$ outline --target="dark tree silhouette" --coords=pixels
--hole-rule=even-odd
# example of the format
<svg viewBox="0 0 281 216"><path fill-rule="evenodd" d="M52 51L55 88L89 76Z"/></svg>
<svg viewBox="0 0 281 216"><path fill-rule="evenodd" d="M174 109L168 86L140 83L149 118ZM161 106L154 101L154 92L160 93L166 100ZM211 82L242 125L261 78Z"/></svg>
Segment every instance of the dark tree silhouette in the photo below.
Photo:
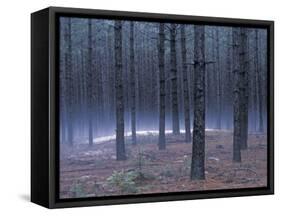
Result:
<svg viewBox="0 0 281 216"><path fill-rule="evenodd" d="M115 60L115 75L116 107L116 159L119 160L126 160L125 146L124 131L124 105L123 90L122 69L122 22L118 20L116 20L114 26L114 30Z"/></svg>
<svg viewBox="0 0 281 216"><path fill-rule="evenodd" d="M192 159L191 166L191 179L194 180L205 179L205 27L201 25L196 25L194 28L194 35L195 33L194 40L194 73L195 78L194 89L194 111L193 134Z"/></svg>
<svg viewBox="0 0 281 216"><path fill-rule="evenodd" d="M233 36L232 34L233 42L232 40L233 52L233 67L234 85L233 96L234 94L233 106L233 110L234 114L233 119L234 123L233 142L233 161L236 162L241 162L241 107L240 94L241 76L239 62L239 49L240 45L239 42L240 28L233 28L232 31Z"/></svg>
<svg viewBox="0 0 281 216"><path fill-rule="evenodd" d="M233 49L232 51L233 46L231 46L232 42L232 30L227 32L227 48L226 59L226 80L223 80L223 82L226 82L226 86L225 97L226 97L225 102L225 107L226 105L225 112L225 116L229 116L230 117L226 118L226 129L232 129L233 123L232 119L230 115L227 114L232 113L233 113L233 102L232 104L233 96L233 74L232 67L233 65L232 58L233 60L232 55Z"/></svg>
<svg viewBox="0 0 281 216"><path fill-rule="evenodd" d="M172 91L172 116L173 134L175 134L176 135L180 133L179 122L179 117L178 98L178 81L177 66L176 47L176 24L171 24L170 29L170 59L171 73Z"/></svg>
<svg viewBox="0 0 281 216"><path fill-rule="evenodd" d="M257 79L256 86L257 84L256 90L257 88L258 104L259 111L258 116L259 123L258 126L258 130L260 133L264 132L263 121L263 111L262 92L262 75L261 71L259 53L260 53L259 44L259 39L258 30L255 30L255 74L257 78L256 81Z"/></svg>
<svg viewBox="0 0 281 216"><path fill-rule="evenodd" d="M164 149L166 148L165 139L165 93L165 80L164 61L165 51L164 36L165 38L164 31L164 24L160 22L159 27L159 35L158 50L158 54L159 74L159 89L160 87L159 94L159 99L160 97L159 106L159 139L158 143L159 149Z"/></svg>
<svg viewBox="0 0 281 216"><path fill-rule="evenodd" d="M134 22L131 22L130 25L130 71L131 89L131 124L132 140L132 144L135 145L136 145L136 89L135 85L136 81L135 68L135 64L134 45Z"/></svg>
<svg viewBox="0 0 281 216"><path fill-rule="evenodd" d="M241 141L240 139L241 145L241 149L247 149L248 143L247 145L248 137L248 111L249 95L248 97L249 91L248 92L249 84L249 62L248 35L248 30L245 28L241 28L240 31L240 38L241 42L240 46L239 61L241 77L240 89L241 93L240 95L241 109Z"/></svg>
<svg viewBox="0 0 281 216"><path fill-rule="evenodd" d="M88 112L88 119L89 123L88 130L88 136L89 146L92 146L93 144L93 108L94 110L93 101L93 71L94 73L93 69L92 56L93 58L92 49L92 22L89 18L88 23L88 39L87 43L88 48L87 63L87 96L88 106L87 104Z"/></svg>
<svg viewBox="0 0 281 216"><path fill-rule="evenodd" d="M216 44L216 74L217 92L217 128L220 129L221 129L221 125L222 109L222 89L221 84L222 86L221 79L221 66L220 61L221 63L220 54L220 44L219 29L217 28L215 32Z"/></svg>
<svg viewBox="0 0 281 216"><path fill-rule="evenodd" d="M66 67L65 65L66 70L66 74L65 78L67 83L66 86L67 91L66 98L68 106L67 108L68 112L67 130L68 138L68 144L73 147L73 127L74 115L73 98L74 94L73 79L72 70L73 72L72 63L72 33L71 26L72 28L71 22L71 18L68 18L65 33L65 39L67 46L65 57Z"/></svg>
<svg viewBox="0 0 281 216"><path fill-rule="evenodd" d="M183 88L184 102L184 106L185 124L185 140L187 143L192 141L191 140L190 121L190 110L189 105L190 107L189 90L189 85L187 75L188 71L187 69L188 67L186 57L186 39L185 26L183 25L181 25L181 41L182 59L182 64L183 82Z"/></svg>

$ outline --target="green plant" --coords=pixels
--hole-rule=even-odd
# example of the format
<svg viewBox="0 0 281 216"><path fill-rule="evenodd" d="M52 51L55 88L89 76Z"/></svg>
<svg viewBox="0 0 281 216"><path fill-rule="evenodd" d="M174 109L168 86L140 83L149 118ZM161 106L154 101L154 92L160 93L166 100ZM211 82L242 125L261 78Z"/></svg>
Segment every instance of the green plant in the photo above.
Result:
<svg viewBox="0 0 281 216"><path fill-rule="evenodd" d="M191 165L191 158L186 155L184 155L183 158L183 167L187 170L189 170Z"/></svg>
<svg viewBox="0 0 281 216"><path fill-rule="evenodd" d="M75 197L84 197L85 195L85 191L82 183L76 182L71 186L70 192L74 194L72 195Z"/></svg>
<svg viewBox="0 0 281 216"><path fill-rule="evenodd" d="M183 160L183 168L182 169L185 174L188 174L189 171L191 166L191 158L186 155L184 155Z"/></svg>
<svg viewBox="0 0 281 216"><path fill-rule="evenodd" d="M174 176L175 173L171 166L172 165L165 165L162 169L160 173L160 175L166 177L170 177Z"/></svg>
<svg viewBox="0 0 281 216"><path fill-rule="evenodd" d="M140 143L138 146L138 152L137 161L137 165L139 173L143 172L142 171L142 168L145 162L145 158L143 152L142 146Z"/></svg>
<svg viewBox="0 0 281 216"><path fill-rule="evenodd" d="M104 194L104 189L102 184L97 182L94 178L94 182L92 182L91 187L91 191L94 195L99 196L103 194Z"/></svg>
<svg viewBox="0 0 281 216"><path fill-rule="evenodd" d="M114 171L112 175L109 177L107 179L108 184L119 189L121 193L135 193L138 191L136 185L135 181L137 178L139 174L137 172L133 171L129 171L127 172L122 169L120 172L116 171Z"/></svg>

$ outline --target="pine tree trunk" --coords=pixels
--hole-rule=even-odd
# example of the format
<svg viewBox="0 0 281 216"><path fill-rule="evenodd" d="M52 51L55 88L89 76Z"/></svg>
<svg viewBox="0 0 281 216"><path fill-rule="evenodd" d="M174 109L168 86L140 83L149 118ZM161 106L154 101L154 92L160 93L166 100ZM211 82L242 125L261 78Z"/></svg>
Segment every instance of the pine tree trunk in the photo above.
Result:
<svg viewBox="0 0 281 216"><path fill-rule="evenodd" d="M135 145L136 145L136 89L135 84L136 80L135 71L135 64L134 45L134 22L131 22L130 25L130 69L131 93L131 124L132 140L132 144Z"/></svg>
<svg viewBox="0 0 281 216"><path fill-rule="evenodd" d="M98 127L96 123L104 121L104 112L103 87L103 78L102 71L101 67L102 67L101 61L101 57L97 52L97 50L95 50L95 55L94 53L95 59L94 57L96 67L95 68L95 81L96 89L95 87L96 93L94 96L96 103L96 109L97 111L95 117L95 123L94 127L96 131L96 133L100 134L102 130ZM95 38L93 45L95 47L97 43ZM96 33L97 31L97 30L93 32Z"/></svg>
<svg viewBox="0 0 281 216"><path fill-rule="evenodd" d="M63 60L61 60L61 64L63 65L63 70L61 71L60 78L60 106L61 130L61 142L62 144L66 144L67 142L67 120L67 104L66 97L67 93L66 88L66 68L67 68L66 64L67 60L66 53L63 53L61 56Z"/></svg>
<svg viewBox="0 0 281 216"><path fill-rule="evenodd" d="M158 53L159 73L159 84L160 92L159 90L160 96L159 94L160 99L159 104L159 140L158 145L159 149L164 149L166 148L165 137L165 93L166 95L165 80L164 61L165 50L164 39L164 24L160 22L159 27L159 38Z"/></svg>
<svg viewBox="0 0 281 216"><path fill-rule="evenodd" d="M259 119L258 130L260 133L264 132L263 121L263 114L262 91L262 74L260 68L259 52L258 39L258 30L256 30L255 35L256 50L255 52L257 63L256 61L257 67L256 67L257 85L258 102L259 112Z"/></svg>
<svg viewBox="0 0 281 216"><path fill-rule="evenodd" d="M192 158L191 167L191 179L194 180L205 179L205 34L205 27L201 25L196 25L194 28L195 41L194 44L194 74L195 78L194 97L194 113L193 134Z"/></svg>
<svg viewBox="0 0 281 216"><path fill-rule="evenodd" d="M114 36L114 30L111 30L111 27L107 36L108 46L109 50L108 55L110 65L109 70L110 68L109 75L109 97L111 98L110 103L109 113L109 117L113 123L114 122L116 121L116 117L115 112L116 106L115 89L115 85L113 85L115 82L115 74L114 55L114 40L112 36L113 34ZM112 122L109 122L110 126L111 129L115 129L115 125L111 124L110 123Z"/></svg>
<svg viewBox="0 0 281 216"><path fill-rule="evenodd" d="M186 41L185 26L183 25L181 25L181 40L182 58L183 81L184 105L185 124L185 140L187 143L191 142L190 122L190 110L189 106L190 106L189 92L189 88L187 76L188 70L187 71L186 50Z"/></svg>
<svg viewBox="0 0 281 216"><path fill-rule="evenodd" d="M69 146L73 146L73 122L74 118L73 101L73 85L72 58L72 46L71 27L71 18L68 18L67 21L66 40L67 44L66 63L66 71L67 91L68 89L67 95L68 113L68 121L67 128L68 142Z"/></svg>
<svg viewBox="0 0 281 216"><path fill-rule="evenodd" d="M92 54L92 22L89 18L88 20L88 43L87 64L88 68L87 75L87 96L88 102L87 106L88 110L88 138L89 146L92 146L93 144L93 89L92 85L93 81L93 73Z"/></svg>
<svg viewBox="0 0 281 216"><path fill-rule="evenodd" d="M243 28L241 28L240 37L241 42L240 53L240 64L241 66L240 71L242 78L241 85L242 83L241 90L241 113L242 117L241 122L241 149L247 149L248 145L247 143L248 137L248 103L249 98L248 93L249 95L248 87L249 89L249 66L248 51L249 53L248 46L248 40L247 29Z"/></svg>
<svg viewBox="0 0 281 216"><path fill-rule="evenodd" d="M256 28L255 32L254 43L254 70L253 90L252 88L253 96L253 103L254 121L254 130L257 131L258 127L257 128L258 116L258 87L259 89L258 82L259 71L258 67L259 61L258 55L259 51L258 42L258 31Z"/></svg>
<svg viewBox="0 0 281 216"><path fill-rule="evenodd" d="M232 41L233 47L233 70L234 82L234 86L233 97L234 95L233 110L234 114L233 119L234 123L233 142L233 161L236 162L241 162L241 146L240 148L241 140L241 108L240 103L241 105L240 96L240 91L241 77L239 61L239 46L240 48L239 40L240 28L234 27L232 31L233 33L233 43Z"/></svg>
<svg viewBox="0 0 281 216"><path fill-rule="evenodd" d="M232 116L228 115L231 113L233 113L233 107L232 103L233 97L233 86L232 81L233 83L232 66L233 65L232 58L232 47L229 47L227 50L226 64L227 66L227 75L226 83L227 81L226 87L227 85L226 93L227 91L226 98L226 107L227 107L225 112L226 122L226 127L227 129L231 129L232 127L232 123L233 121ZM232 31L229 31L228 34L227 39L227 43L231 44L232 42L232 35L231 37Z"/></svg>
<svg viewBox="0 0 281 216"><path fill-rule="evenodd" d="M179 119L178 100L177 81L178 79L177 74L177 70L176 51L176 24L171 24L170 33L170 48L171 60L170 58L171 64L171 72L172 92L172 116L173 134L178 135L176 134L180 134Z"/></svg>
<svg viewBox="0 0 281 216"><path fill-rule="evenodd" d="M114 31L115 59L115 78L116 100L116 159L119 160L126 160L125 146L124 131L124 99L123 95L122 64L122 24L120 20L116 20L114 26L115 30Z"/></svg>
<svg viewBox="0 0 281 216"><path fill-rule="evenodd" d="M216 30L216 60L217 72L216 70L217 77L216 81L217 85L217 128L220 129L221 129L221 114L222 106L222 102L221 79L221 75L220 54L219 37L219 31L217 27Z"/></svg>

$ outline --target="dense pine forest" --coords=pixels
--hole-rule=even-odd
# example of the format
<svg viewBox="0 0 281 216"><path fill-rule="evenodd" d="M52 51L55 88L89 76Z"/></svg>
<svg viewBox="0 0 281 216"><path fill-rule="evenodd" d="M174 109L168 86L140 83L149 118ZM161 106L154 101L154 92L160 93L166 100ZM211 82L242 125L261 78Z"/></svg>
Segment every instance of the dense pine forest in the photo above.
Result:
<svg viewBox="0 0 281 216"><path fill-rule="evenodd" d="M60 196L66 198L185 191L266 186L267 119L267 29L255 28L215 26L133 21L76 18L62 17L60 21L60 143Z"/></svg>

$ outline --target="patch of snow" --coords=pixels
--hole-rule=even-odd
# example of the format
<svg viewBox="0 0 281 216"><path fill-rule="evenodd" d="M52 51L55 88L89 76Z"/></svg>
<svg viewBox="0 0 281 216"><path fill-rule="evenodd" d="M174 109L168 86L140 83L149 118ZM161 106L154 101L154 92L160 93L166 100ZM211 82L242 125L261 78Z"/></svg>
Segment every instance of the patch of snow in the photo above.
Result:
<svg viewBox="0 0 281 216"><path fill-rule="evenodd" d="M82 176L78 179L82 181L86 181L91 178L89 177L91 176L86 175L84 176Z"/></svg>
<svg viewBox="0 0 281 216"><path fill-rule="evenodd" d="M218 162L219 160L220 162L220 159L216 157L208 157L209 160L213 160Z"/></svg>
<svg viewBox="0 0 281 216"><path fill-rule="evenodd" d="M115 140L116 136L115 134L113 135L106 136L94 138L93 141L95 143L99 143L109 141ZM157 130L149 130L147 131L144 130L140 131L136 131L136 134L139 135L158 135L159 133L159 131ZM125 137L128 137L132 135L132 133L130 132L126 132L125 135ZM165 134L172 134L172 130L167 130L166 129ZM207 128L207 129L204 130L206 131L216 131L216 129L211 129ZM180 133L185 133L185 130L180 130Z"/></svg>

